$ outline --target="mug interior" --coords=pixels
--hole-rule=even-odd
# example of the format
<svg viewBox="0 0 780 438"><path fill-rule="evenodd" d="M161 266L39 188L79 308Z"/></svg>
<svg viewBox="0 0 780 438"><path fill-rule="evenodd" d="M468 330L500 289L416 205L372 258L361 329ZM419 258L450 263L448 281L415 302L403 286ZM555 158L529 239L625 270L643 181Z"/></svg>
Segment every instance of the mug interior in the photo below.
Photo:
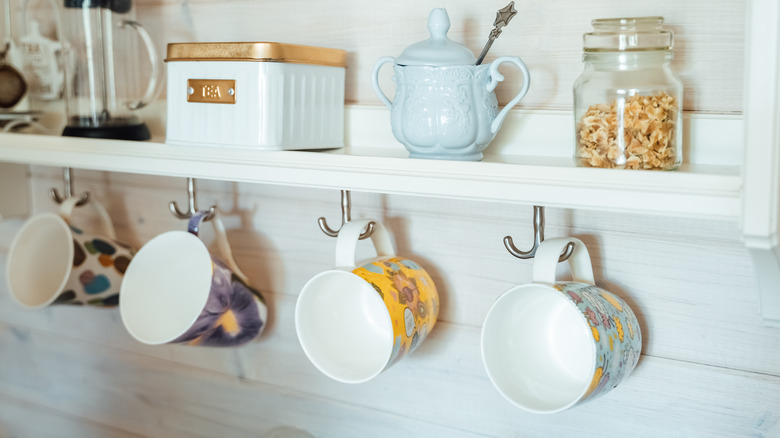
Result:
<svg viewBox="0 0 780 438"><path fill-rule="evenodd" d="M51 304L62 292L71 274L74 255L74 244L70 228L62 218L55 214L47 213L33 217L25 224L14 239L9 252L7 262L7 280L12 297L19 305L29 308L39 308Z"/></svg>
<svg viewBox="0 0 780 438"><path fill-rule="evenodd" d="M486 316L482 331L482 356L487 373L492 383L504 397L519 407L535 413L549 413L561 411L573 405L582 398L588 389L595 371L596 355L594 341L587 322L575 305L558 291L548 286L531 284L510 289L495 302Z"/></svg>
<svg viewBox="0 0 780 438"><path fill-rule="evenodd" d="M370 284L351 272L333 270L321 273L311 279L303 288L296 303L295 320L297 334L302 347L310 361L324 374L338 381L349 383L359 383L369 380L379 374L387 365L393 350L393 329L389 314L381 298Z"/></svg>
<svg viewBox="0 0 780 438"><path fill-rule="evenodd" d="M170 231L155 237L142 247L134 257L125 272L120 291L120 313L124 324L129 333L140 342L153 345L171 342L186 332L194 323L205 306L210 292L212 273L212 262L210 254L204 243L196 236L186 231Z"/></svg>

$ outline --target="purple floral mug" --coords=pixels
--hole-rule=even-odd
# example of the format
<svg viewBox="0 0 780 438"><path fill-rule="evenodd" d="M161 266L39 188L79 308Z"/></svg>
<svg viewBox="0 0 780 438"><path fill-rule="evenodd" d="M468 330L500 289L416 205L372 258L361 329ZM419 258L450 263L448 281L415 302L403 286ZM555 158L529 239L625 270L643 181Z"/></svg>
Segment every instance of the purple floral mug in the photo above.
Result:
<svg viewBox="0 0 780 438"><path fill-rule="evenodd" d="M639 324L635 315L624 301L608 291L595 286L590 258L584 243L574 238L544 240L536 251L532 283L513 287L498 298L488 312L482 328L481 343L483 362L490 380L502 396L521 409L535 413L555 413L571 408L609 392L630 374L638 362L642 342ZM572 281L556 282L555 274L559 256L571 241L576 245L568 261L571 269Z"/></svg>
<svg viewBox="0 0 780 438"><path fill-rule="evenodd" d="M170 231L153 238L139 250L126 272L121 288L120 314L127 331L140 342L152 345L171 343L181 343L192 345L229 347L244 344L259 335L267 322L267 307L261 294L249 285L248 280L234 261L223 225L216 212L210 220L214 227L220 258L213 256L198 235L208 211L197 212L188 222L188 231Z"/></svg>

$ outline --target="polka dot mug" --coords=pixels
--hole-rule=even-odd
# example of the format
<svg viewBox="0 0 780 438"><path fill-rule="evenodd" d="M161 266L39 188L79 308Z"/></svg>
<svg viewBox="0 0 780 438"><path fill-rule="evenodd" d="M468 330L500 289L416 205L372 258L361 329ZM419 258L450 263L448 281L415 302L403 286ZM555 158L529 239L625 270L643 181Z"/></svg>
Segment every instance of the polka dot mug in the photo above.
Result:
<svg viewBox="0 0 780 438"><path fill-rule="evenodd" d="M128 245L117 240L110 217L102 205L92 198L84 208L91 207L98 214L104 230L98 233L86 231L74 224L72 220L73 211L80 198L74 197L65 200L61 205L59 214L45 213L34 216L27 221L16 235L10 247L6 267L9 290L13 299L24 308L37 309L56 304L87 305L102 307L112 307L118 305L120 285L126 269L134 255L134 250Z"/></svg>

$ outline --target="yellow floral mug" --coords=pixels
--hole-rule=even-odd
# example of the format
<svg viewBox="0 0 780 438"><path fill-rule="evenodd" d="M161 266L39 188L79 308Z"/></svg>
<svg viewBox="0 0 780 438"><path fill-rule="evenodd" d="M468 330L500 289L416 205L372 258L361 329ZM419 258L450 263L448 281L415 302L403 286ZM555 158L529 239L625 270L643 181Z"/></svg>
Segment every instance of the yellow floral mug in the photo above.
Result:
<svg viewBox="0 0 780 438"><path fill-rule="evenodd" d="M553 413L562 411L593 399L610 391L629 375L638 362L642 343L640 329L636 316L625 302L610 292L595 286L591 263L587 249L580 240L573 238L544 240L535 254L533 283L513 287L498 298L487 313L481 335L482 359L489 378L500 394L519 408L535 413ZM555 275L559 256L570 242L576 244L569 261L573 281L556 283Z"/></svg>
<svg viewBox="0 0 780 438"><path fill-rule="evenodd" d="M358 263L355 259L356 248L361 232L372 220L366 219L347 222L339 232L336 247L336 267L318 274L309 280L301 291L295 308L295 322L298 339L309 360L326 376L343 383L361 383L372 379L420 345L436 323L439 307L438 292L429 274L414 261L395 255L388 233L381 223L374 221L375 225L371 238L377 253L376 258Z"/></svg>

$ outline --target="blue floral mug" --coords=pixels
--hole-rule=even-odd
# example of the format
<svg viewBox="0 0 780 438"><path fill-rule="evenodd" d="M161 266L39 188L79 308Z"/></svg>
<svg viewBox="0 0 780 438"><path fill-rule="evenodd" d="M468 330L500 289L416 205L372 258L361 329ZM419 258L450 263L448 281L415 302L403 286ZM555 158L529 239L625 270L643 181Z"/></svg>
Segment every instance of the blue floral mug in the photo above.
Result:
<svg viewBox="0 0 780 438"><path fill-rule="evenodd" d="M122 299L120 309L122 320L128 332L140 342L152 345L171 343L181 343L192 345L229 347L244 344L260 334L267 322L267 307L261 294L249 285L248 280L234 261L223 225L216 212L210 220L214 227L216 244L221 257L213 256L198 235L202 224L208 212L204 211L196 214L189 220L188 231L170 231L153 238L139 250L126 272L121 288Z"/></svg>
<svg viewBox="0 0 780 438"><path fill-rule="evenodd" d="M483 325L481 337L482 358L489 379L502 396L520 408L535 413L553 413L562 411L596 398L616 387L636 367L641 351L641 334L637 318L625 302L610 292L595 286L590 258L584 243L574 238L544 240L535 254L533 283L513 287L498 298L488 312ZM570 241L575 244L569 263L573 280L568 282L556 282L555 275L559 257Z"/></svg>

